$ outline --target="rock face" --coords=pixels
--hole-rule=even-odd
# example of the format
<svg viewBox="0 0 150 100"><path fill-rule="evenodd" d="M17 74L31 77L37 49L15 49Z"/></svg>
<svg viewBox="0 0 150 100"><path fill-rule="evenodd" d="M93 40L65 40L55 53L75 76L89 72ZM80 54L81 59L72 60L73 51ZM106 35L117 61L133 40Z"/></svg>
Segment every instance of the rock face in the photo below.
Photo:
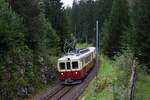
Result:
<svg viewBox="0 0 150 100"><path fill-rule="evenodd" d="M41 70L43 81L46 85L47 83L47 81L56 79L56 73L54 73L54 72L51 68L50 70L51 67L47 64L43 64L45 63L41 64Z"/></svg>
<svg viewBox="0 0 150 100"><path fill-rule="evenodd" d="M17 86L17 96L22 97L23 97L27 96L28 92L27 89L28 91L27 87Z"/></svg>
<svg viewBox="0 0 150 100"><path fill-rule="evenodd" d="M129 7L132 8L134 6L135 0L127 0L129 4Z"/></svg>
<svg viewBox="0 0 150 100"><path fill-rule="evenodd" d="M16 78L16 82L14 86L16 86L15 89L17 100L22 100L26 97L28 97L28 95L35 91L37 86L42 84L45 85L43 84L48 84L49 82L57 79L56 76L56 71L55 71L53 66L51 64L47 64L44 60L45 59L41 57L40 56L38 61L37 59L37 65L34 65L32 57L30 57L26 58L22 57L23 58L15 59L13 63L18 67L15 67L17 71L15 75L16 75L15 78ZM6 79L8 79L8 82L11 78L12 73L11 75L11 73L6 73L5 77L6 76L7 76ZM12 66L13 65L9 64L10 68L12 68ZM40 77L38 80L37 77ZM40 76L35 76L38 75ZM35 66L37 67L34 67ZM38 69L35 69L36 68ZM37 74L38 73L40 74ZM40 82L42 83L39 83Z"/></svg>

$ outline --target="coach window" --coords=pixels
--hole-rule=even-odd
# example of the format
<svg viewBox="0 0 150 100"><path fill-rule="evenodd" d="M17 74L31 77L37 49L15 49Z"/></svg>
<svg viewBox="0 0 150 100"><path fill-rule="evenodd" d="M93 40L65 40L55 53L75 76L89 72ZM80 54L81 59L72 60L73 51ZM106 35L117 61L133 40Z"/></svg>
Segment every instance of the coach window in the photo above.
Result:
<svg viewBox="0 0 150 100"><path fill-rule="evenodd" d="M88 57L86 57L85 60L85 64L89 63L88 62Z"/></svg>
<svg viewBox="0 0 150 100"><path fill-rule="evenodd" d="M74 69L78 69L78 62L72 62L72 68Z"/></svg>
<svg viewBox="0 0 150 100"><path fill-rule="evenodd" d="M60 69L63 70L65 69L65 63L59 63Z"/></svg>
<svg viewBox="0 0 150 100"><path fill-rule="evenodd" d="M71 67L70 62L67 62L67 69L71 69Z"/></svg>

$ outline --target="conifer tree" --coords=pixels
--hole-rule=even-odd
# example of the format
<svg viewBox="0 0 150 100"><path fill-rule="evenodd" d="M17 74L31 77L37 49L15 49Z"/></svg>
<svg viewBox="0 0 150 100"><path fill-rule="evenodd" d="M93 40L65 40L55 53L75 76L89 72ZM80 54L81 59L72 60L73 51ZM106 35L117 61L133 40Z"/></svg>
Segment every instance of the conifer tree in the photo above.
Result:
<svg viewBox="0 0 150 100"><path fill-rule="evenodd" d="M9 0L9 2L14 11L22 17L24 21L26 33L27 33L26 36L26 40L27 40L26 42L31 49L36 53L41 54L43 51L45 47L44 40L45 40L46 32L47 28L46 30L46 22L45 17L43 11L44 11L43 8L43 2L40 0L22 0L24 1L20 0Z"/></svg>
<svg viewBox="0 0 150 100"><path fill-rule="evenodd" d="M133 30L134 36L133 36L134 38L132 39L136 40L134 42L133 48L134 46L134 50L136 54L140 59L141 62L150 65L150 55L149 57L150 53L150 10L149 12L150 6L150 1L148 0L136 0L135 7L133 9L133 13L132 17L133 23Z"/></svg>
<svg viewBox="0 0 150 100"><path fill-rule="evenodd" d="M112 4L113 0L96 0L95 5L95 10L94 10L96 14L95 13L96 20L99 20L101 24L103 24L105 20L109 18L111 12Z"/></svg>
<svg viewBox="0 0 150 100"><path fill-rule="evenodd" d="M110 13L112 6L112 0L74 0L73 3L73 5L71 11L71 16L70 18L71 22L71 26L72 26L71 30L75 35L77 39L81 42L86 42L95 44L95 24L96 20L99 20L101 25L102 26L105 19L109 18Z"/></svg>
<svg viewBox="0 0 150 100"><path fill-rule="evenodd" d="M15 49L17 45L18 47L18 44L24 42L24 37L23 28L24 24L23 26L23 20L16 14L15 13L9 6L9 4L4 0L0 0L0 13L1 11L0 16L0 63L3 58L4 61L4 59L7 55L7 54L10 50L11 52L14 47Z"/></svg>
<svg viewBox="0 0 150 100"><path fill-rule="evenodd" d="M81 33L80 30L81 24L80 26L81 16L80 11L79 4L77 0L74 0L73 3L73 5L71 11L71 16L70 14L71 22L70 20L71 24L71 30L73 34L74 32L75 37L80 41L82 37L80 33Z"/></svg>
<svg viewBox="0 0 150 100"><path fill-rule="evenodd" d="M53 28L55 29L56 33L60 39L59 41L59 45L61 49L62 52L64 48L64 46L65 39L67 39L69 35L68 32L68 23L66 17L64 13L64 9L62 5L64 4L60 1L62 0L44 0L45 4L45 13L46 17L49 21L50 22L51 22Z"/></svg>
<svg viewBox="0 0 150 100"><path fill-rule="evenodd" d="M114 0L113 3L112 8L111 15L104 29L106 30L102 32L103 36L102 43L104 53L111 57L118 53L121 49L121 41L123 33L127 30L129 23L129 19L128 4L126 0ZM110 25L107 25L108 24ZM105 39L106 38L108 39Z"/></svg>

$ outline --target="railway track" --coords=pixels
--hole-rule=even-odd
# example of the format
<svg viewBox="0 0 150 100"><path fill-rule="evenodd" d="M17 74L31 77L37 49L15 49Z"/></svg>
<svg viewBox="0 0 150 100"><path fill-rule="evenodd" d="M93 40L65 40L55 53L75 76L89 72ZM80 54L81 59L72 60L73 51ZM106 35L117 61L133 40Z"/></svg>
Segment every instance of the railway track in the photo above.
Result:
<svg viewBox="0 0 150 100"><path fill-rule="evenodd" d="M45 94L47 95L40 96L36 98L32 99L33 100L77 100L77 99L80 95L85 89L88 85L91 80L95 77L99 66L98 65L100 64L96 65L95 66L91 71L89 74L84 80L81 84L76 85L72 85L68 86L59 84L55 86L57 87L55 88L50 89L48 93Z"/></svg>
<svg viewBox="0 0 150 100"><path fill-rule="evenodd" d="M63 86L61 87L56 90L51 94L47 96L46 100L61 100L59 99L63 98L63 96L64 96L74 87L72 86L65 86L61 85Z"/></svg>

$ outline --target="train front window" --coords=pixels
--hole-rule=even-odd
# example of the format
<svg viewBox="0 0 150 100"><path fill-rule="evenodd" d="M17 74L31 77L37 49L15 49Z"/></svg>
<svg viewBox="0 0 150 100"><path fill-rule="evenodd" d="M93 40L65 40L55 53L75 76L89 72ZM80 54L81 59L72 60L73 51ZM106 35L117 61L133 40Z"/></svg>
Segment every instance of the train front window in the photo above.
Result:
<svg viewBox="0 0 150 100"><path fill-rule="evenodd" d="M63 70L65 69L65 63L59 63L60 69Z"/></svg>
<svg viewBox="0 0 150 100"><path fill-rule="evenodd" d="M67 62L67 69L71 69L71 67L70 62Z"/></svg>
<svg viewBox="0 0 150 100"><path fill-rule="evenodd" d="M78 62L72 62L72 68L74 69L78 69Z"/></svg>

